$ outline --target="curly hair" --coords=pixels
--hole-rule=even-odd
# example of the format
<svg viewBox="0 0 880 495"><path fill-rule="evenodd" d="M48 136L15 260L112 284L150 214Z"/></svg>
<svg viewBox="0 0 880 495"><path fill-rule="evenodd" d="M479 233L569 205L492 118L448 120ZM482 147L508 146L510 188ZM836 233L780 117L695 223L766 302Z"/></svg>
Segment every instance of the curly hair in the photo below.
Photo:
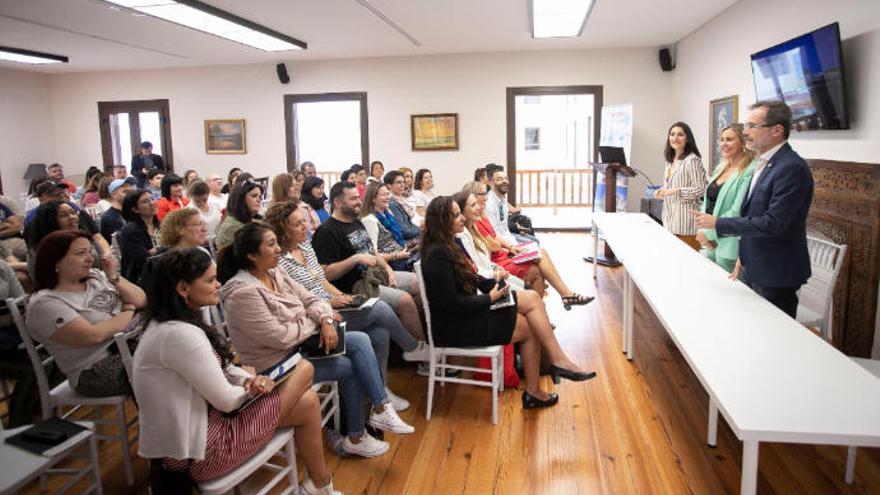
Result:
<svg viewBox="0 0 880 495"><path fill-rule="evenodd" d="M276 235L278 244L284 251L288 251L292 248L291 241L287 234L287 225L288 217L299 208L299 202L293 200L281 202L272 203L269 207L265 215L264 222L270 226Z"/></svg>
<svg viewBox="0 0 880 495"><path fill-rule="evenodd" d="M477 278L475 271L461 249L457 247L453 230L453 223L455 219L452 196L438 196L431 201L426 210L423 233L422 234L420 248L423 253L427 253L430 248L442 249L452 256L454 274L456 279L462 282L465 293L475 295Z"/></svg>
<svg viewBox="0 0 880 495"><path fill-rule="evenodd" d="M159 245L164 246L173 247L179 243L182 237L181 231L185 229L190 219L201 215L195 208L182 208L168 213L160 224L159 239Z"/></svg>

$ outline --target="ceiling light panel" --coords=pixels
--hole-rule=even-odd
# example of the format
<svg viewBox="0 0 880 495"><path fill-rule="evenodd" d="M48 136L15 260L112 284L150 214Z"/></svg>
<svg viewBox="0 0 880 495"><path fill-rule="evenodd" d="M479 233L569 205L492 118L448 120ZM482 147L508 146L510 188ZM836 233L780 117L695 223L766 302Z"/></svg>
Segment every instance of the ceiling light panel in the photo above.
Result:
<svg viewBox="0 0 880 495"><path fill-rule="evenodd" d="M306 44L264 27L202 3L193 1L180 2L172 0L105 0L103 1L200 31L266 51L274 51L297 50L306 48Z"/></svg>
<svg viewBox="0 0 880 495"><path fill-rule="evenodd" d="M571 37L576 37L580 35L587 18L596 0L531 0L532 33L534 38Z"/></svg>
<svg viewBox="0 0 880 495"><path fill-rule="evenodd" d="M43 53L22 49L6 47L0 47L0 60L21 63L36 65L41 65L59 63L68 63L68 58L63 56Z"/></svg>

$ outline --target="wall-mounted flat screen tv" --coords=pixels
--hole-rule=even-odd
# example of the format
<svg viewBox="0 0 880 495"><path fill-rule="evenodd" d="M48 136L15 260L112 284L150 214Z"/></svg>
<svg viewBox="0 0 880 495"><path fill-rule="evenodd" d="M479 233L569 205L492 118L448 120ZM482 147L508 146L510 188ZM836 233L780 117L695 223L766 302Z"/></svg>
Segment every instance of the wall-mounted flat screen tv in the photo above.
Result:
<svg viewBox="0 0 880 495"><path fill-rule="evenodd" d="M781 100L788 104L793 114L793 130L816 130L849 129L849 120L846 103L845 84L839 29L839 23L834 23L751 55L752 68L757 100Z"/></svg>

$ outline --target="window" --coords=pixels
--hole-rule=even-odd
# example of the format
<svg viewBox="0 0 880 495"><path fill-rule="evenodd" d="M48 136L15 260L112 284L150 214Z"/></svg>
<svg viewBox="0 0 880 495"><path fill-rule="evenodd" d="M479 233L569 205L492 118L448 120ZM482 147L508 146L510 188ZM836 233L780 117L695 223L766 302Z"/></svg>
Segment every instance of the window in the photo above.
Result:
<svg viewBox="0 0 880 495"><path fill-rule="evenodd" d="M528 151L531 150L540 150L540 127L525 127L525 137L524 141L525 145L524 149Z"/></svg>
<svg viewBox="0 0 880 495"><path fill-rule="evenodd" d="M366 93L333 93L306 95L285 95L285 117L286 125L288 170L293 170L305 161L313 162L319 172L337 172L349 168L353 163L369 164L367 102Z"/></svg>
<svg viewBox="0 0 880 495"><path fill-rule="evenodd" d="M173 159L169 118L169 100L142 100L134 101L98 102L104 170L109 170L115 165L124 165L128 168L134 155L140 152L140 143L147 141L151 142L154 154L161 155L169 171L173 169Z"/></svg>

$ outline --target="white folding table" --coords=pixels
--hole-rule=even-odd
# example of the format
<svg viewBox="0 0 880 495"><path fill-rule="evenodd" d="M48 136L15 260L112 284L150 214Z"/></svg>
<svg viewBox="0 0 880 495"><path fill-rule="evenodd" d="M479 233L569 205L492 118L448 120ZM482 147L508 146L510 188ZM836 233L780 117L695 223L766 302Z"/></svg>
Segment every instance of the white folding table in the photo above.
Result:
<svg viewBox="0 0 880 495"><path fill-rule="evenodd" d="M715 445L718 412L724 415L737 437L743 441L741 494L754 494L757 486L759 442L824 444L880 447L880 380L738 281L729 280L725 271L682 242L646 215L630 213L597 213L594 217L594 236L600 231L626 269L623 284L623 349L629 360L633 359L633 288L637 287L662 324L710 396L708 444Z"/></svg>

